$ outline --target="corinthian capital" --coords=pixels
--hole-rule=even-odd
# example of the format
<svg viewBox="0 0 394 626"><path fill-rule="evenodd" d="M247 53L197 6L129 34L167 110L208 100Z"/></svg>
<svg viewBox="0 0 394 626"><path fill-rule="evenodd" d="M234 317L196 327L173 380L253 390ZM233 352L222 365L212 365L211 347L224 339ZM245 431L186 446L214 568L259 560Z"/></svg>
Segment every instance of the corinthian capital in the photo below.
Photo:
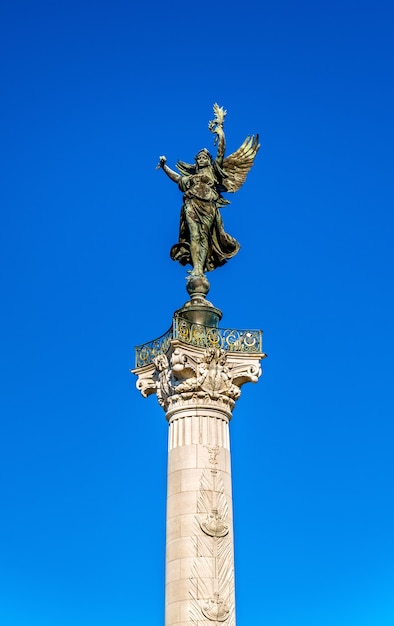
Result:
<svg viewBox="0 0 394 626"><path fill-rule="evenodd" d="M227 412L229 416L241 392L241 386L248 382L256 382L261 374L260 360L266 355L262 353L255 353L233 352L215 347L200 348L192 345L186 345L178 340L171 340L168 345L166 352L156 355L150 363L132 371L138 376L137 387L144 397L155 394L159 403L167 413L173 409L191 405L216 405Z"/></svg>

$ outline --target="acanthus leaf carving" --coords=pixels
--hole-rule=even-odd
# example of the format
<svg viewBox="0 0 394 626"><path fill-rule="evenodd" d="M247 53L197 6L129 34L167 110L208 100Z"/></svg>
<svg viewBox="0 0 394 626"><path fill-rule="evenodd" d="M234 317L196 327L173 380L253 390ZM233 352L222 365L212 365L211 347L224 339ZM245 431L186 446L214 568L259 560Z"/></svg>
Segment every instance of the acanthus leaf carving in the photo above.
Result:
<svg viewBox="0 0 394 626"><path fill-rule="evenodd" d="M243 355L229 353L219 348L194 349L186 348L174 342L166 354L162 353L156 356L149 365L135 372L138 376L137 387L145 397L156 393L160 405L166 412L177 407L190 405L194 403L207 404L215 404L225 410L230 417L236 401L240 395L240 387L247 382L256 382L261 373L259 362L254 358L247 358Z"/></svg>
<svg viewBox="0 0 394 626"><path fill-rule="evenodd" d="M177 348L172 353L170 359L162 353L153 359L154 371L149 381L150 391L155 386L156 395L161 406L166 410L171 402L181 395L186 400L191 398L209 401L214 400L219 400L224 397L234 401L240 396L240 388L233 383L232 367L228 364L227 354L222 350L214 348L207 348L200 357L194 358Z"/></svg>

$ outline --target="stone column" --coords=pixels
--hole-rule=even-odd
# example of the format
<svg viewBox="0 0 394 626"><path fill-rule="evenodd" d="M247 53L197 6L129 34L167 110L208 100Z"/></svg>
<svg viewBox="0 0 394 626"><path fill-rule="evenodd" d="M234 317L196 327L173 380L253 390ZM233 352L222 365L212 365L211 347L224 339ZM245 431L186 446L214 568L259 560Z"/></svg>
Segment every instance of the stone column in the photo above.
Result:
<svg viewBox="0 0 394 626"><path fill-rule="evenodd" d="M172 339L165 353L158 354L150 363L133 371L138 375L137 386L145 397L155 393L169 423L166 558L166 603L165 626L217 626L218 622L231 626L235 626L235 603L231 467L229 425L235 403L240 395L240 387L247 382L256 382L261 373L259 361L265 354L224 351L215 347L201 348Z"/></svg>

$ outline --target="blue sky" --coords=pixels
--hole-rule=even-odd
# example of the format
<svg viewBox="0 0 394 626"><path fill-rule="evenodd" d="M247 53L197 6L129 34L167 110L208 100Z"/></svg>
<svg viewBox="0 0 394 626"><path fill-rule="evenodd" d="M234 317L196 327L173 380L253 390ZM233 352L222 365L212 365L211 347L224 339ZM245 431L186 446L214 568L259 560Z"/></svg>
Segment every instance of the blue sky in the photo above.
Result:
<svg viewBox="0 0 394 626"><path fill-rule="evenodd" d="M170 325L173 312L186 301L185 269L170 260L169 251L177 237L181 193L155 166L162 153L173 166L178 158L190 162L199 148L214 146L207 125L215 101L226 108L228 154L238 147L247 134L260 132L262 146L246 184L222 211L226 230L241 242L241 252L224 267L211 274L210 300L224 312L223 327L264 328L265 371L258 385L245 386L231 425L234 486L238 623L277 626L392 626L394 621L393 390L394 361L393 218L394 75L392 29L394 11L390 2L340 2L148 3L144 5L118 1L21 2L4 1L0 10L1 85L1 291L0 584L0 623L6 626L97 626L163 623L167 423L154 397L144 401L135 388L133 346L161 335Z"/></svg>

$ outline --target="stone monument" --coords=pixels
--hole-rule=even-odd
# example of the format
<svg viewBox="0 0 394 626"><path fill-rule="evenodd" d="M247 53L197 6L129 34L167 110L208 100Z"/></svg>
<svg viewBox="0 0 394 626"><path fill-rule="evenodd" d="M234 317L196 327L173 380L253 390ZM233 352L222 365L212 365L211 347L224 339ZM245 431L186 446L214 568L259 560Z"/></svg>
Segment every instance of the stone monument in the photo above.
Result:
<svg viewBox="0 0 394 626"><path fill-rule="evenodd" d="M209 130L216 135L217 154L215 160L205 148L196 155L194 164L177 162L178 173L168 167L164 156L160 157L158 166L177 184L184 195L180 223L179 240L171 249L171 257L183 265L191 264L186 286L190 298L174 315L171 328L162 337L136 347L136 367L131 371L138 376L137 385L143 396L156 395L169 423L168 451L165 626L235 626L235 604L232 493L229 424L242 385L247 382L256 382L261 374L260 360L266 356L262 350L262 331L218 328L223 313L206 299L210 286L205 273L222 265L237 253L240 244L224 230L220 208L229 203L221 194L237 191L245 180L259 148L258 136L247 137L239 149L225 158L225 137L223 127L226 110L214 104L215 119L209 123Z"/></svg>

